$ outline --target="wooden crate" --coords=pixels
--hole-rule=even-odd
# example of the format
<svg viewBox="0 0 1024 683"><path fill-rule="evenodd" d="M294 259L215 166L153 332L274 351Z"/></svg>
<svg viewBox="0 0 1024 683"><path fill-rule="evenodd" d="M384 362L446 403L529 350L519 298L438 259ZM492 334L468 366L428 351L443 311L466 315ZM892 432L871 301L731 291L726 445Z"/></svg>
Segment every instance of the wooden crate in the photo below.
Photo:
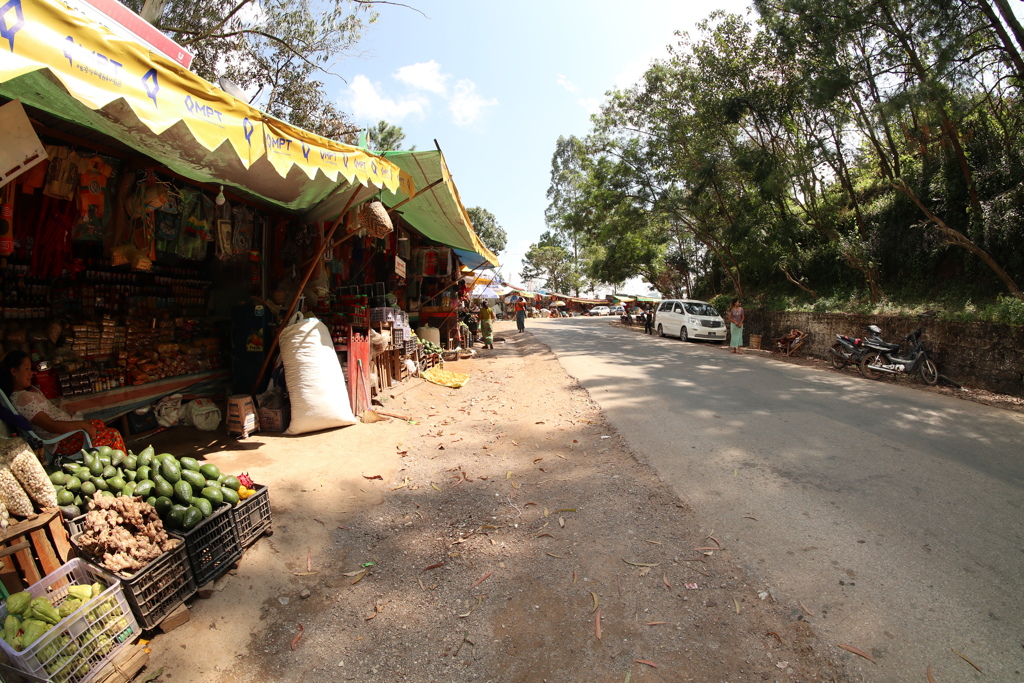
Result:
<svg viewBox="0 0 1024 683"><path fill-rule="evenodd" d="M70 556L71 545L60 512L56 509L47 509L40 513L15 524L0 533L0 560L4 564L0 571L0 580L9 594L20 592L63 566Z"/></svg>
<svg viewBox="0 0 1024 683"><path fill-rule="evenodd" d="M89 683L127 683L135 678L148 662L149 653L146 645L140 642L136 642L109 663L91 679Z"/></svg>

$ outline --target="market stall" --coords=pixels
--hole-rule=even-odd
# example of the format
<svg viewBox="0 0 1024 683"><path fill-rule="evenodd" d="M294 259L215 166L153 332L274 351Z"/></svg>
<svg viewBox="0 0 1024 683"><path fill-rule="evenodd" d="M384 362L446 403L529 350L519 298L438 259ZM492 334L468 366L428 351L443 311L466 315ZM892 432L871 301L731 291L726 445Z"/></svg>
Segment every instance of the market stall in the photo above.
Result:
<svg viewBox="0 0 1024 683"><path fill-rule="evenodd" d="M280 236L313 240L324 226L305 217L314 210L331 220L385 188L398 195L414 193L411 181L396 166L363 150L324 139L271 118L136 43L118 37L68 7L48 0L24 0L19 7L28 20L11 41L12 52L0 65L0 121L19 143L1 157L3 219L0 223L0 313L5 351L16 347L31 354L40 391L68 412L111 420L172 393L193 396L228 393L229 379L251 381L265 356L271 316L267 251L281 247ZM107 61L85 70L47 42L54 31L73 37L76 56L103 55ZM118 80L105 72L116 61Z"/></svg>

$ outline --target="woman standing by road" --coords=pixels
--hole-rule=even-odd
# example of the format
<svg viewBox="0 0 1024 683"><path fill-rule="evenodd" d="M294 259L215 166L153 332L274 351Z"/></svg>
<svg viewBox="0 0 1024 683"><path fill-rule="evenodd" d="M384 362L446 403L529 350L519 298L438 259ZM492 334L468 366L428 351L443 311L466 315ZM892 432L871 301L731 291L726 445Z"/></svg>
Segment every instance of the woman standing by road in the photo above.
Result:
<svg viewBox="0 0 1024 683"><path fill-rule="evenodd" d="M480 322L480 329L483 340L484 349L493 349L493 326L495 318L493 311L485 300L481 305L479 316Z"/></svg>
<svg viewBox="0 0 1024 683"><path fill-rule="evenodd" d="M742 354L741 349L742 345L743 327L745 319L745 312L740 303L738 298L732 300L730 308L728 312L728 317L730 324L730 340L731 352Z"/></svg>

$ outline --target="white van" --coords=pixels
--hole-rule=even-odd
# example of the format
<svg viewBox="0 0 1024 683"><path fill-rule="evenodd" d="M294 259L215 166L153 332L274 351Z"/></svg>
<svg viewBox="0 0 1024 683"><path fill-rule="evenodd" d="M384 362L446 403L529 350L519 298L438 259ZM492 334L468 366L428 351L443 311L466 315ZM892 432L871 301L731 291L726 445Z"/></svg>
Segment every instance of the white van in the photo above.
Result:
<svg viewBox="0 0 1024 683"><path fill-rule="evenodd" d="M708 340L721 343L726 340L728 332L724 321L715 308L706 302L686 299L667 299L662 301L656 310L654 324L659 336L678 336L683 342L692 339Z"/></svg>

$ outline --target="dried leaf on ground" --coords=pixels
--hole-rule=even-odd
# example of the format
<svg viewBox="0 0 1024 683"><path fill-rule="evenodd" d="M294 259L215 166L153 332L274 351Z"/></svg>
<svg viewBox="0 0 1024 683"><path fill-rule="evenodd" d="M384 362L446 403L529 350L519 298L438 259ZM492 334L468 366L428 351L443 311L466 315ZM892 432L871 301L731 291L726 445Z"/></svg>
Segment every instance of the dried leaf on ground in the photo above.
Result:
<svg viewBox="0 0 1024 683"><path fill-rule="evenodd" d="M634 663L644 664L653 668L659 668L657 664L651 661L642 659L635 659Z"/></svg>
<svg viewBox="0 0 1024 683"><path fill-rule="evenodd" d="M878 663L869 655L862 650L853 646L848 645L844 644L837 644L838 647L852 653L864 658L876 664Z"/></svg>
<svg viewBox="0 0 1024 683"><path fill-rule="evenodd" d="M482 583L491 576L492 576L493 572L488 572L470 587L469 590L471 591Z"/></svg>
<svg viewBox="0 0 1024 683"><path fill-rule="evenodd" d="M593 605L591 611L592 615L599 607L599 597L595 592L591 591L592 601L593 599Z"/></svg>
<svg viewBox="0 0 1024 683"><path fill-rule="evenodd" d="M303 626L300 622L298 625L298 633L292 641L291 644L291 650L295 650L297 645L299 641L302 637L304 630Z"/></svg>
<svg viewBox="0 0 1024 683"><path fill-rule="evenodd" d="M660 563L647 563L637 562L626 560L622 557L622 561L627 564L632 566L652 568L655 567L660 566Z"/></svg>
<svg viewBox="0 0 1024 683"><path fill-rule="evenodd" d="M601 640L602 636L601 629L601 609L598 609L595 616L594 627L595 625L595 635L598 640Z"/></svg>
<svg viewBox="0 0 1024 683"><path fill-rule="evenodd" d="M363 478L369 480L383 480L383 477L380 475L369 476L363 475Z"/></svg>
<svg viewBox="0 0 1024 683"><path fill-rule="evenodd" d="M981 668L980 668L972 661L966 656L953 648L950 648L955 654L969 664L980 673L984 674Z"/></svg>

